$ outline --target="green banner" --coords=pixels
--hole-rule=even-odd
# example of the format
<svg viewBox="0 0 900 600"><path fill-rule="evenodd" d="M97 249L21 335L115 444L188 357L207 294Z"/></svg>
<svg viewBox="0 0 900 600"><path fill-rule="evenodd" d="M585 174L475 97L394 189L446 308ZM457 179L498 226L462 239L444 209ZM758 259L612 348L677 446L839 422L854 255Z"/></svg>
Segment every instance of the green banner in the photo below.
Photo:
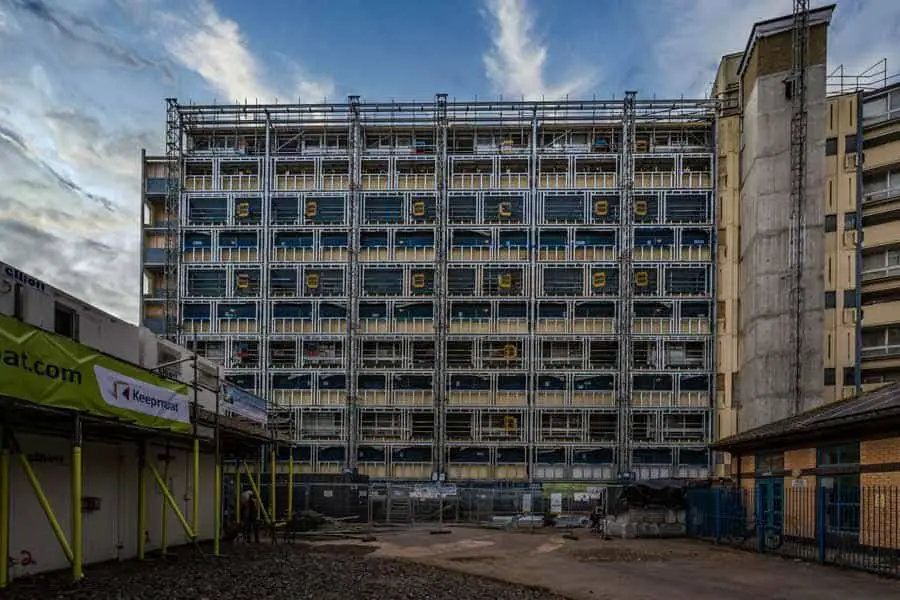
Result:
<svg viewBox="0 0 900 600"><path fill-rule="evenodd" d="M0 395L45 406L81 411L100 416L113 417L147 427L186 432L190 430L190 404L186 385L164 379L146 370L108 356L69 339L31 326L5 315L0 315Z"/></svg>

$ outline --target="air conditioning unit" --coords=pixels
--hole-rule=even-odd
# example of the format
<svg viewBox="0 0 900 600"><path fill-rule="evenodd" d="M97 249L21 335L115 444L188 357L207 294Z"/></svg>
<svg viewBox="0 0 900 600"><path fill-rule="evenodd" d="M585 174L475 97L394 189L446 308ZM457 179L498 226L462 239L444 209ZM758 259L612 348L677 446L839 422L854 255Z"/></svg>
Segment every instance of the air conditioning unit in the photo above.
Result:
<svg viewBox="0 0 900 600"><path fill-rule="evenodd" d="M857 245L859 240L858 236L859 234L858 230L843 231L843 241L844 247L851 248L855 248Z"/></svg>
<svg viewBox="0 0 900 600"><path fill-rule="evenodd" d="M855 153L849 153L844 156L844 170L848 172L856 171L859 165L859 154Z"/></svg>
<svg viewBox="0 0 900 600"><path fill-rule="evenodd" d="M843 324L848 325L854 325L856 322L856 317L857 311L853 308L845 308L842 312L842 320Z"/></svg>

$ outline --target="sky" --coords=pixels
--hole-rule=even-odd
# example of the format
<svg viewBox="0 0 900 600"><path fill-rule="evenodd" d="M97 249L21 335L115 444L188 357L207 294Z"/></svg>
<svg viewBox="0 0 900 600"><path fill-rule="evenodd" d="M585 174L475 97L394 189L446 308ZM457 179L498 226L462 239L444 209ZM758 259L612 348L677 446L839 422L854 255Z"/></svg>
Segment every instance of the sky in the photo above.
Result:
<svg viewBox="0 0 900 600"><path fill-rule="evenodd" d="M439 91L453 98L621 98L625 89L637 89L640 97L706 97L722 54L743 50L753 22L791 13L792 0L255 0L0 0L0 223L0 259L127 320L139 321L140 150L163 153L166 97L203 103L344 101L351 93L367 101L430 99ZM900 72L900 0L838 0L830 31L829 70L843 64L846 73L859 73L886 57L889 72Z"/></svg>

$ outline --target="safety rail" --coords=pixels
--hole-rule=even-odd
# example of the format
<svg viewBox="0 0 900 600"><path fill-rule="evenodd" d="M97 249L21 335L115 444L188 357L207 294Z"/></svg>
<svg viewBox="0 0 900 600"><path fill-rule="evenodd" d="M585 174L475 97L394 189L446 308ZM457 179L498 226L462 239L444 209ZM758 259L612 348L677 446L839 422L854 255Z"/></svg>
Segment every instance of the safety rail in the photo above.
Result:
<svg viewBox="0 0 900 600"><path fill-rule="evenodd" d="M360 174L360 187L364 190L387 190L391 188L390 176L387 174Z"/></svg>
<svg viewBox="0 0 900 600"><path fill-rule="evenodd" d="M503 173L496 176L498 184L497 187L500 189L525 189L529 188L530 182L530 175L527 173Z"/></svg>
<svg viewBox="0 0 900 600"><path fill-rule="evenodd" d="M576 172L574 176L574 188L579 189L609 189L617 187L617 173L613 172L594 173L592 172Z"/></svg>
<svg viewBox="0 0 900 600"><path fill-rule="evenodd" d="M493 176L489 173L458 173L452 175L450 179L450 189L488 189L493 187Z"/></svg>
<svg viewBox="0 0 900 600"><path fill-rule="evenodd" d="M653 189L668 189L674 187L675 172L656 172L636 171L634 174L634 188Z"/></svg>
<svg viewBox="0 0 900 600"><path fill-rule="evenodd" d="M193 192L215 191L214 179L212 175L186 175L184 178L183 187L184 191Z"/></svg>
<svg viewBox="0 0 900 600"><path fill-rule="evenodd" d="M571 183L568 173L562 172L556 172L552 173L540 173L537 179L539 188L551 189L556 188L569 188Z"/></svg>
<svg viewBox="0 0 900 600"><path fill-rule="evenodd" d="M293 191L314 190L316 187L316 178L314 174L279 174L275 176L275 187L276 191Z"/></svg>
<svg viewBox="0 0 900 600"><path fill-rule="evenodd" d="M417 190L434 189L436 186L436 178L434 174L429 174L421 173L417 174L399 173L396 176L396 185L397 189L410 190Z"/></svg>
<svg viewBox="0 0 900 600"><path fill-rule="evenodd" d="M323 174L321 179L322 183L322 190L348 190L350 183L348 174Z"/></svg>
<svg viewBox="0 0 900 600"><path fill-rule="evenodd" d="M220 189L224 191L260 191L260 176L251 174L231 174L229 175L221 175L219 181Z"/></svg>

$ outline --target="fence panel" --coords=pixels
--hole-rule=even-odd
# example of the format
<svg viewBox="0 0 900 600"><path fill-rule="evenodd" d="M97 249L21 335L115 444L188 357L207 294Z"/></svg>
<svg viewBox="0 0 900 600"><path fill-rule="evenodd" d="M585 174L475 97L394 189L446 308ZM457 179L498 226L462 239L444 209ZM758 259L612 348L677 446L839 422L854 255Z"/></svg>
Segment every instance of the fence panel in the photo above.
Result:
<svg viewBox="0 0 900 600"><path fill-rule="evenodd" d="M775 479L740 488L696 488L688 490L687 536L766 553L875 572L900 578L900 487L850 486L842 485L833 478L821 477L812 487L806 487L812 480Z"/></svg>

